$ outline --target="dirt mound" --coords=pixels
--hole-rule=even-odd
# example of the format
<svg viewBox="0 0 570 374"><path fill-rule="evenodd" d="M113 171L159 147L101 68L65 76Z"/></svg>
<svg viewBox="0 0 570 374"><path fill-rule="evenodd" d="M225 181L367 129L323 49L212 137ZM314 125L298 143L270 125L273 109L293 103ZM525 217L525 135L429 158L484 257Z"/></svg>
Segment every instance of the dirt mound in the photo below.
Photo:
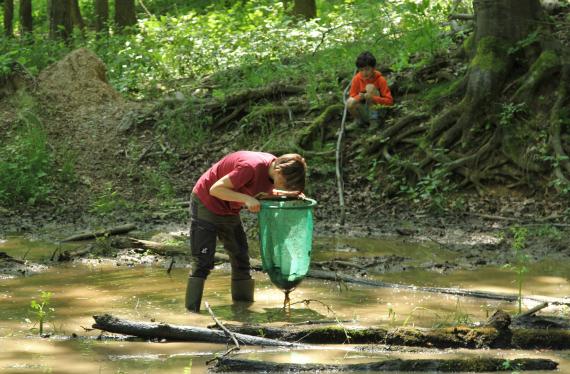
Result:
<svg viewBox="0 0 570 374"><path fill-rule="evenodd" d="M108 103L117 103L123 100L117 91L108 83L105 64L90 50L82 48L70 53L60 61L53 64L40 73L38 80L38 90L53 104L64 106L71 111L84 106L90 106Z"/></svg>

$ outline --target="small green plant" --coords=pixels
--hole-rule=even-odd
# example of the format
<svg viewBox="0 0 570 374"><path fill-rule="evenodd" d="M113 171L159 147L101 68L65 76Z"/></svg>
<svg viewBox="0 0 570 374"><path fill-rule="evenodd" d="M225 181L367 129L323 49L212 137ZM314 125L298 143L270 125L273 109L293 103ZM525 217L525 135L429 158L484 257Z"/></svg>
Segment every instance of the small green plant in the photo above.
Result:
<svg viewBox="0 0 570 374"><path fill-rule="evenodd" d="M397 319L397 315L395 310L394 309L392 304L390 303L387 304L388 310L388 318L390 322L391 325L395 323Z"/></svg>
<svg viewBox="0 0 570 374"><path fill-rule="evenodd" d="M188 364L188 365L183 368L183 373L186 374L191 374L192 370L192 360L191 358Z"/></svg>
<svg viewBox="0 0 570 374"><path fill-rule="evenodd" d="M505 128L509 126L512 122L516 115L524 112L526 104L522 103L519 104L507 103L502 105L502 109L499 118L499 123L501 127Z"/></svg>
<svg viewBox="0 0 570 374"><path fill-rule="evenodd" d="M98 215L103 215L108 214L120 209L125 208L128 206L127 202L123 199L115 189L112 183L108 181L105 185L104 189L96 198L91 205L90 212L94 213Z"/></svg>
<svg viewBox="0 0 570 374"><path fill-rule="evenodd" d="M515 226L510 229L513 236L512 249L514 253L514 262L506 265L505 267L513 270L516 274L516 279L518 291L518 314L522 313L522 293L525 275L528 271L528 266L530 259L527 253L525 253L524 249L526 245L528 233L528 228L520 227Z"/></svg>
<svg viewBox="0 0 570 374"><path fill-rule="evenodd" d="M39 336L43 335L44 324L51 316L55 312L54 308L49 306L52 295L53 292L41 291L40 296L40 300L39 302L34 299L30 302L31 313L33 313L37 323L39 324Z"/></svg>
<svg viewBox="0 0 570 374"><path fill-rule="evenodd" d="M418 307L414 307L408 316L404 321L402 324L402 327L406 327L410 321L411 320L415 317L414 313L419 310L430 311L432 311L429 309L424 307L416 306Z"/></svg>

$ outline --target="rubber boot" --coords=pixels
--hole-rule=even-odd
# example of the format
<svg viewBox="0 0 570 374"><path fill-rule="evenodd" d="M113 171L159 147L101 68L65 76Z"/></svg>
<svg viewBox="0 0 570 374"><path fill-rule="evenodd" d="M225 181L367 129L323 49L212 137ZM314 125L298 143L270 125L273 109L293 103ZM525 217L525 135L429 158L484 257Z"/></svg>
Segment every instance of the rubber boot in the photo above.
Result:
<svg viewBox="0 0 570 374"><path fill-rule="evenodd" d="M254 302L254 296L255 284L254 279L246 279L244 280L231 280L231 287L232 299L235 301Z"/></svg>
<svg viewBox="0 0 570 374"><path fill-rule="evenodd" d="M187 310L193 312L199 312L204 287L205 279L197 277L189 277L186 292L185 305Z"/></svg>

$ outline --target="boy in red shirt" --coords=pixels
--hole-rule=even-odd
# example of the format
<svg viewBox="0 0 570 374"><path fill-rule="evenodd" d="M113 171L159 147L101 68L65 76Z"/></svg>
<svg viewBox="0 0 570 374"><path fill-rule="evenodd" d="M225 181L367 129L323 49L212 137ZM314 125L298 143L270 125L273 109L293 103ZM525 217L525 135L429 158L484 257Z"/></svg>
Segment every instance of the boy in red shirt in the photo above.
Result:
<svg viewBox="0 0 570 374"><path fill-rule="evenodd" d="M232 299L236 301L253 301L254 289L254 281L251 277L249 260L247 239L239 216L240 210L244 207L256 214L260 209L259 198L272 195L299 196L305 189L306 162L299 154L288 154L278 157L268 153L245 151L239 151L227 155L215 164L202 175L194 187L191 198L191 212L190 243L193 259L193 263L187 286L185 305L189 311L199 312L205 280L214 266L214 257L217 237L221 240L230 257L232 273L231 288Z"/></svg>
<svg viewBox="0 0 570 374"><path fill-rule="evenodd" d="M347 126L347 130L353 130L364 125L368 122L373 130L379 126L379 111L373 106L393 106L393 99L390 90L385 79L380 72L376 70L376 58L369 52L363 52L357 57L356 62L358 73L353 77L347 103L347 108L355 120L353 124Z"/></svg>

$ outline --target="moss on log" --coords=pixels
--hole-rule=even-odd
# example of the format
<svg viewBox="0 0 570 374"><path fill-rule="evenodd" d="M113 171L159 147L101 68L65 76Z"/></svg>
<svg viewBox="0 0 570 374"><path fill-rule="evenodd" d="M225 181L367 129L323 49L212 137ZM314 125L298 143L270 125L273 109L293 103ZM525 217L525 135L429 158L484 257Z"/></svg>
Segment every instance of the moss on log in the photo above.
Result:
<svg viewBox="0 0 570 374"><path fill-rule="evenodd" d="M340 114L344 108L344 105L340 104L335 104L328 107L308 126L301 131L298 136L297 144L304 148L310 146L312 142L316 139L316 135L319 134L321 135L321 141L324 140L327 123L331 121L335 115Z"/></svg>
<svg viewBox="0 0 570 374"><path fill-rule="evenodd" d="M437 348L465 348L470 349L493 348L553 349L570 349L570 331L558 329L541 330L509 329L499 329L489 326L472 328L463 326L433 329L399 328L388 330L380 328L366 328L344 327L336 325L332 326L308 327L290 327L284 328L253 325L247 326L225 325L232 331L247 335L262 336L271 339L318 344L341 344L345 343L360 344L380 344Z"/></svg>
<svg viewBox="0 0 570 374"><path fill-rule="evenodd" d="M354 372L359 371L428 372L484 372L540 370L556 370L558 363L547 359L530 359L526 358L511 360L483 357L462 359L393 359L368 363L340 365L310 364L296 364L276 363L248 360L222 358L218 359L216 365L213 369L214 372L288 372Z"/></svg>

